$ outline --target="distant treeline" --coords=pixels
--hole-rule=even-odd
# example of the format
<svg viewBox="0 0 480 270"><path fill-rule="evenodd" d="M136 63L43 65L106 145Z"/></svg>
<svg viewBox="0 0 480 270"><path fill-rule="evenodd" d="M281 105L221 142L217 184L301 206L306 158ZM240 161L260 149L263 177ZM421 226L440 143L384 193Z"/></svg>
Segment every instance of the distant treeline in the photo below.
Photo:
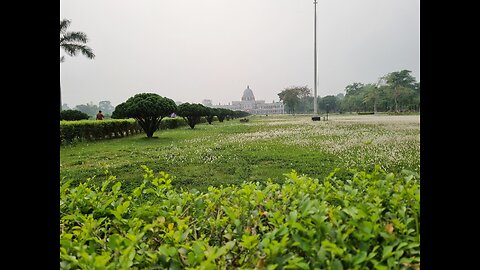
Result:
<svg viewBox="0 0 480 270"><path fill-rule="evenodd" d="M345 94L341 93L335 96L329 95L322 97L317 97L318 112L336 112L340 113L347 112L400 112L409 111L420 112L420 83L411 75L409 69L396 72L391 72L380 78L377 82L364 84L359 82L353 83L345 87ZM293 87L287 88L279 94L286 107L287 113L309 113L313 112L313 97L310 93L312 91L305 86L303 87ZM289 90L295 94L288 95Z"/></svg>
<svg viewBox="0 0 480 270"><path fill-rule="evenodd" d="M111 103L110 101L106 100L104 101L100 101L98 105L97 105L92 102L85 104L76 105L74 108L70 108L67 104L63 104L62 106L62 110L73 110L82 112L88 115L89 119L95 119L95 115L101 110L103 113L106 119L109 119L111 115L115 108Z"/></svg>

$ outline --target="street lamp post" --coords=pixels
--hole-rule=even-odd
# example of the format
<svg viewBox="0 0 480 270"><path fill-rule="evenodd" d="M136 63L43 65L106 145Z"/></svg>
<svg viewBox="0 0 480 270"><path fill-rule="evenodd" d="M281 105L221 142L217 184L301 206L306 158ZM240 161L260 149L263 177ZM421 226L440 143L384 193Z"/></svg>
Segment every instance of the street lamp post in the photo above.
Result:
<svg viewBox="0 0 480 270"><path fill-rule="evenodd" d="M317 0L314 0L314 49L314 113L312 117L313 122L314 121L320 121L320 116L318 116L317 109L317 60L317 51L316 40L317 42L316 33L316 28L317 24L316 20L316 16Z"/></svg>

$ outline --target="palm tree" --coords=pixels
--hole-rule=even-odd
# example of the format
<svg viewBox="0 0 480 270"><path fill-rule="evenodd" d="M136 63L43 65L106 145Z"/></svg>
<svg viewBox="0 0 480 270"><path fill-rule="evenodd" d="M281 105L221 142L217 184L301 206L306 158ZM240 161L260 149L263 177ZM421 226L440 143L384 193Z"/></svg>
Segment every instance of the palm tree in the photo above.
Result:
<svg viewBox="0 0 480 270"><path fill-rule="evenodd" d="M89 59L93 59L95 56L91 48L85 45L87 43L88 39L86 34L82 32L67 32L67 28L70 26L71 21L67 19L60 20L60 47L70 56L76 56L79 52L84 55ZM60 87L60 111L62 110L61 93L61 84ZM61 56L60 63L64 62L65 58L64 56Z"/></svg>

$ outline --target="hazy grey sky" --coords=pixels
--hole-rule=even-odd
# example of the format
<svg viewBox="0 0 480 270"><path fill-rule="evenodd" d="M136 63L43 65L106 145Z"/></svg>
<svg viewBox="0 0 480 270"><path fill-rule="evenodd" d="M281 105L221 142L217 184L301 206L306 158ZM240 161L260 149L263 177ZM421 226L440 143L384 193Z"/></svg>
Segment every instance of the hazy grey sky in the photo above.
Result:
<svg viewBox="0 0 480 270"><path fill-rule="evenodd" d="M92 101L96 104L102 100L110 100L114 106L138 93L154 92L177 101L199 103L204 99L210 99L216 104L240 100L244 89L249 85L257 100L278 101L278 93L286 87L307 85L313 90L313 30L314 0L96 0L60 0L60 19L66 18L72 21L69 30L85 32L89 38L88 44L97 56L93 61L83 56L69 57L60 65L62 100L71 107ZM322 96L343 93L345 86L354 82L372 83L389 72L407 69L420 81L420 0L319 0L317 7L318 95Z"/></svg>

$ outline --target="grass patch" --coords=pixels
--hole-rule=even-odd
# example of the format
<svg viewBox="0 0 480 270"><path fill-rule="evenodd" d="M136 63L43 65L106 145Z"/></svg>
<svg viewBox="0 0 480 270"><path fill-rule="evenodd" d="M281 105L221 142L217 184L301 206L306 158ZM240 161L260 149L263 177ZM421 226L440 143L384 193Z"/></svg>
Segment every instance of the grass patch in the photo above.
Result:
<svg viewBox="0 0 480 270"><path fill-rule="evenodd" d="M376 164L389 171L394 172L404 169L420 172L420 127L418 115L395 116L383 115L331 115L328 121L312 122L309 116L253 116L248 123L241 123L237 120L197 125L193 130L187 127L157 131L154 135L158 139L146 139L145 133L117 139L88 142L81 142L71 145L60 146L60 173L62 181L73 179L74 183L83 181L95 174L99 182L106 169L124 183L122 189L131 190L141 183L143 172L141 165L145 165L155 171L164 171L176 177L173 183L174 188L206 190L208 186L239 184L245 181L264 181L269 178L279 183L284 180L283 174L293 169L302 174L321 179L325 178L335 167L348 167L368 170Z"/></svg>

